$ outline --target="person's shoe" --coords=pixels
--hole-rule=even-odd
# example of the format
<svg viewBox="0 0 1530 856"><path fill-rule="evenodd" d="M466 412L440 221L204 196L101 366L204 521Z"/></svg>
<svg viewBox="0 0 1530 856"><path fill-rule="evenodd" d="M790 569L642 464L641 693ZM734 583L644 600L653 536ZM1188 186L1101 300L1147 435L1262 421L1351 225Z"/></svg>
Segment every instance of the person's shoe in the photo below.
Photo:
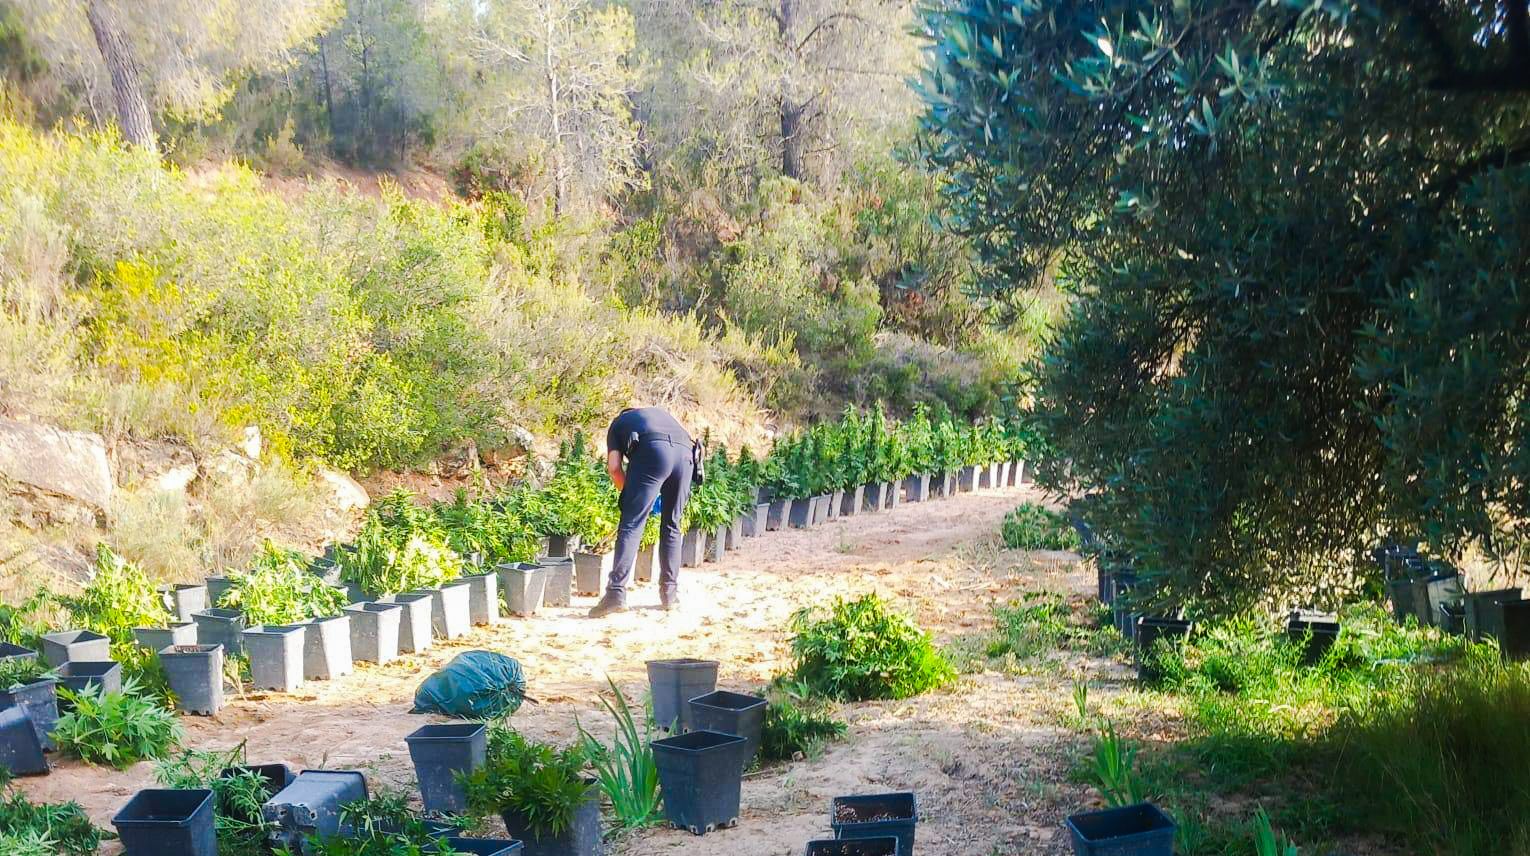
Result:
<svg viewBox="0 0 1530 856"><path fill-rule="evenodd" d="M661 594L661 601L660 605L661 609L667 612L676 611L680 609L681 604L677 593L665 595Z"/></svg>
<svg viewBox="0 0 1530 856"><path fill-rule="evenodd" d="M607 594L595 607L593 607L588 614L588 618L601 618L611 613L622 612L626 610L626 606L623 600L614 598Z"/></svg>

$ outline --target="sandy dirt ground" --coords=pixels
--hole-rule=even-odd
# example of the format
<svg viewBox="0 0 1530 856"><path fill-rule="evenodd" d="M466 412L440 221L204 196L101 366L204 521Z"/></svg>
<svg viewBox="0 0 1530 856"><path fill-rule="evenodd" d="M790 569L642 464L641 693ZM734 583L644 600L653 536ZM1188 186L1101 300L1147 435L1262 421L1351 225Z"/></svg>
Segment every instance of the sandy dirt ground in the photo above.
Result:
<svg viewBox="0 0 1530 856"><path fill-rule="evenodd" d="M592 597L528 620L512 619L383 667L365 666L337 681L308 683L295 695L246 695L212 718L184 717L189 745L224 748L245 739L252 763L284 762L296 768L363 768L371 781L415 789L404 737L429 719L407 713L418 682L459 652L477 648L506 652L525 664L536 705L524 706L512 723L533 738L566 742L575 738L575 717L598 733L610 729L597 697L610 675L631 699L646 694L645 659L689 656L719 659L721 688L755 691L787 664L786 620L795 609L873 590L896 599L945 645L976 645L992 627L992 606L1032 589L1087 593L1093 581L1070 554L1019 553L996 548L1000 518L1023 499L1042 499L1028 487L971 494L827 523L815 530L769 533L715 564L682 572L683 612L666 614L656 609L657 593L652 582L632 591L633 610L600 621L584 617ZM912 789L920 798L919 851L957 856L1069 853L1062 817L1091 801L1090 792L1066 779L1080 739L1066 721L1073 705L1067 671L1026 676L970 669L953 688L910 700L844 705L850 735L818 757L756 772L744 782L739 826L698 837L678 830L656 829L616 838L610 847L615 854L782 856L801 853L807 839L829 836L828 805L834 795ZM21 786L34 800L79 800L101 826L140 787L153 786L149 763L119 772L65 760L49 776L24 780ZM1129 678L1123 667L1096 663L1088 667L1095 685Z"/></svg>

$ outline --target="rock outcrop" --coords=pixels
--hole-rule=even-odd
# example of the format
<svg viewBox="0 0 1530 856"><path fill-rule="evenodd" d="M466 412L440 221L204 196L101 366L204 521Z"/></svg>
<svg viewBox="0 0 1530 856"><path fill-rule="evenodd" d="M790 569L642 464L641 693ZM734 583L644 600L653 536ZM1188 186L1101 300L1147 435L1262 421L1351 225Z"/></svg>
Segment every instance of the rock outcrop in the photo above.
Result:
<svg viewBox="0 0 1530 856"><path fill-rule="evenodd" d="M41 424L0 419L0 476L8 485L8 491L25 499L38 520L25 522L79 522L110 510L115 485L104 439L94 433L67 431Z"/></svg>

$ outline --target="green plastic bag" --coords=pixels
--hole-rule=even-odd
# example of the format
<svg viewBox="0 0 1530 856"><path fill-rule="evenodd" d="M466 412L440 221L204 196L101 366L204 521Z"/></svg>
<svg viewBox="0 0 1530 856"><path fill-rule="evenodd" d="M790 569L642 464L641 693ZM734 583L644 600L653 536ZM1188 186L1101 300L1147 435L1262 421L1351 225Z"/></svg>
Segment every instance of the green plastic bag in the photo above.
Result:
<svg viewBox="0 0 1530 856"><path fill-rule="evenodd" d="M475 650L460 654L444 667L426 678L416 691L412 713L435 713L463 719L494 719L514 713L526 699L526 684L523 669L518 661L508 656L490 651Z"/></svg>

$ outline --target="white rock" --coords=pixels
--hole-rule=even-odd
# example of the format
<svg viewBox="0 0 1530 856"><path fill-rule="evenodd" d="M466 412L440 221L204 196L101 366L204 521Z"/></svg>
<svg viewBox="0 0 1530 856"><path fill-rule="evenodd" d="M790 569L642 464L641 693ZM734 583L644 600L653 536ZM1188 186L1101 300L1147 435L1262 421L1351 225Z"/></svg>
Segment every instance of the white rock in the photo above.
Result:
<svg viewBox="0 0 1530 856"><path fill-rule="evenodd" d="M330 490L332 506L344 511L365 509L370 503L369 494L362 486L347 474L332 469L320 467L316 474L321 483Z"/></svg>
<svg viewBox="0 0 1530 856"><path fill-rule="evenodd" d="M263 446L261 431L258 426L252 425L244 428L241 442L237 448L248 458L254 461L260 460Z"/></svg>
<svg viewBox="0 0 1530 856"><path fill-rule="evenodd" d="M115 487L103 437L93 433L64 431L46 425L0 419L0 474L13 481L105 510L109 508Z"/></svg>

